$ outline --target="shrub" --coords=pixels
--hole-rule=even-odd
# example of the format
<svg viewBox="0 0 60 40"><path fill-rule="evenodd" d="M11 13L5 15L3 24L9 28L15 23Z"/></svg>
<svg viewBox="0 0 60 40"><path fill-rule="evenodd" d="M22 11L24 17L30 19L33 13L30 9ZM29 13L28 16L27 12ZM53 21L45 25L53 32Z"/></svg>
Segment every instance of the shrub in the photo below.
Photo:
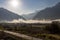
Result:
<svg viewBox="0 0 60 40"><path fill-rule="evenodd" d="M59 34L60 33L60 29L59 22L57 21L53 21L50 26L46 26L46 30L51 33L55 34Z"/></svg>

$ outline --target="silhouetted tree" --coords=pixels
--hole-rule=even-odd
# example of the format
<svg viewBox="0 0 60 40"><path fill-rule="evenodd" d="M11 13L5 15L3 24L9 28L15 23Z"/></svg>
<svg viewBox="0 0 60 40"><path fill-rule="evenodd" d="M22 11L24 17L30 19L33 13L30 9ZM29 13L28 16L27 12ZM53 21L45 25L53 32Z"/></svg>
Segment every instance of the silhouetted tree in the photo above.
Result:
<svg viewBox="0 0 60 40"><path fill-rule="evenodd" d="M57 21L53 21L51 25L46 27L47 28L45 29L51 33L55 34L59 34L60 32L59 22Z"/></svg>

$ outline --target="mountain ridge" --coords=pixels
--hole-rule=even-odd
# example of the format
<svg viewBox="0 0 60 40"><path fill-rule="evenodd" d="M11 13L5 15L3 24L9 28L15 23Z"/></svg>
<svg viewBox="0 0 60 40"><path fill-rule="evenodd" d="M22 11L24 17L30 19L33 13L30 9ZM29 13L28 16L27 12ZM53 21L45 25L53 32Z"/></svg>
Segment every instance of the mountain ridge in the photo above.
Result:
<svg viewBox="0 0 60 40"><path fill-rule="evenodd" d="M0 8L0 21L6 21L4 20L9 21L11 21L16 19L16 20L20 19L24 19L25 21L25 18L19 15L17 15L17 14L10 11L4 8Z"/></svg>
<svg viewBox="0 0 60 40"><path fill-rule="evenodd" d="M55 5L56 6L45 8L45 9L38 12L37 13L34 17L33 19L35 20L48 19L52 20L56 19L60 19L60 2Z"/></svg>

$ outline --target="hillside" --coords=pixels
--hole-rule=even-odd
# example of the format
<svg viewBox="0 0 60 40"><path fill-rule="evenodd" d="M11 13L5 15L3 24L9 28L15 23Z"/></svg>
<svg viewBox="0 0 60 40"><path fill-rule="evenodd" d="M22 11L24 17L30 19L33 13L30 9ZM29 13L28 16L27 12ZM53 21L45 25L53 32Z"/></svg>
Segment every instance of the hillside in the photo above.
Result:
<svg viewBox="0 0 60 40"><path fill-rule="evenodd" d="M56 19L60 19L60 2L55 5L56 6L45 8L45 9L38 12L37 11L37 15L35 15L33 19L36 20L47 19L52 20Z"/></svg>
<svg viewBox="0 0 60 40"><path fill-rule="evenodd" d="M25 20L25 18L12 12L6 9L2 8L0 8L0 21L10 21L14 20L23 19Z"/></svg>

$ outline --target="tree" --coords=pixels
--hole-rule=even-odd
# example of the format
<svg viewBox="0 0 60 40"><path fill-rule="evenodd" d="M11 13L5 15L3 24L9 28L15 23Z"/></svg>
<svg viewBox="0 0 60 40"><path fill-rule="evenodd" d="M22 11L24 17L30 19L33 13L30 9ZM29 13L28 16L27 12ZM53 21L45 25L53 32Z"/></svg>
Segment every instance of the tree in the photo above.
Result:
<svg viewBox="0 0 60 40"><path fill-rule="evenodd" d="M48 31L51 33L55 34L59 34L60 33L60 29L59 22L57 21L53 21L50 26L47 26L46 29Z"/></svg>

